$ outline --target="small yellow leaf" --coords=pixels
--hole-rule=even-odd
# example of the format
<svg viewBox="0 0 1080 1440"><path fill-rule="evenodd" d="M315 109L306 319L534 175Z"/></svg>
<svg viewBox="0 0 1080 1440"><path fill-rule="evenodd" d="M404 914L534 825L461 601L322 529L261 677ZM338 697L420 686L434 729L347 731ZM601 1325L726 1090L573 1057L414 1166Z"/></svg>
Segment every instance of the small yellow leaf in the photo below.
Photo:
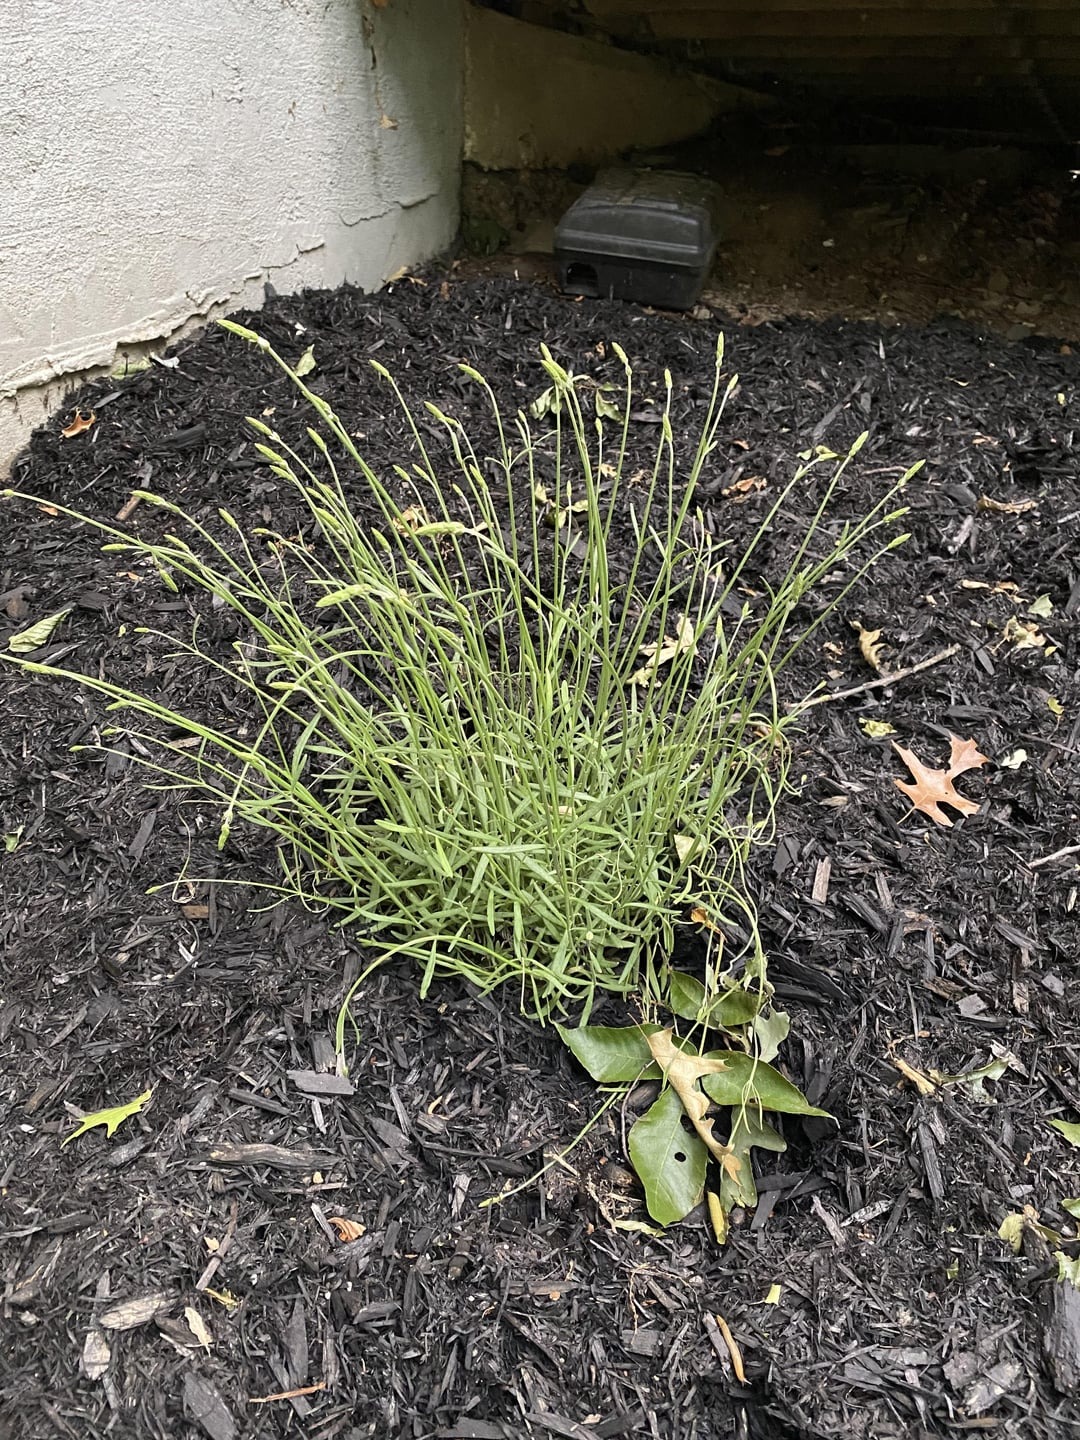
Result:
<svg viewBox="0 0 1080 1440"><path fill-rule="evenodd" d="M675 627L676 633L674 637L665 635L661 642L649 642L641 647L640 654L647 657L647 663L630 677L629 684L637 686L648 686L654 683L659 667L685 652L696 654L696 647L693 624L685 615L679 615Z"/></svg>
<svg viewBox="0 0 1080 1440"><path fill-rule="evenodd" d="M706 846L701 838L678 833L673 839L673 845L680 863L684 863L695 855L704 853Z"/></svg>
<svg viewBox="0 0 1080 1440"><path fill-rule="evenodd" d="M774 1282L770 1287L763 1303L770 1305L775 1305L779 1303L782 1295L782 1288L780 1284Z"/></svg>
<svg viewBox="0 0 1080 1440"><path fill-rule="evenodd" d="M932 1080L899 1057L893 1056L892 1062L905 1078L914 1085L921 1095L930 1096L936 1093L937 1086Z"/></svg>
<svg viewBox="0 0 1080 1440"><path fill-rule="evenodd" d="M728 1217L724 1210L720 1195L711 1190L706 1190L706 1199L709 1218L717 1244L722 1246L726 1243L729 1232L729 1224Z"/></svg>
<svg viewBox="0 0 1080 1440"><path fill-rule="evenodd" d="M741 1350L734 1337L725 1319L721 1315L715 1314L715 1320L729 1353L733 1371L740 1384L746 1384L746 1378Z"/></svg>
<svg viewBox="0 0 1080 1440"><path fill-rule="evenodd" d="M297 362L295 369L295 373L298 377L302 377L314 371L317 363L314 354L314 345L310 345L303 353Z"/></svg>
<svg viewBox="0 0 1080 1440"><path fill-rule="evenodd" d="M212 1344L212 1336L206 1324L197 1310L190 1306L184 1308L184 1317L191 1332L199 1344L205 1347L208 1352Z"/></svg>
<svg viewBox="0 0 1080 1440"><path fill-rule="evenodd" d="M1027 1218L1023 1213L1011 1212L1001 1224L997 1233L999 1238L1010 1247L1014 1254L1019 1254L1022 1245L1023 1235L1027 1225Z"/></svg>
<svg viewBox="0 0 1080 1440"><path fill-rule="evenodd" d="M1051 694L1046 700L1047 707L1055 716L1060 717L1064 714L1064 707L1061 701Z"/></svg>
<svg viewBox="0 0 1080 1440"><path fill-rule="evenodd" d="M99 1111L83 1116L75 1130L62 1141L62 1147L97 1126L105 1126L107 1135L110 1139L118 1126L129 1117L141 1111L152 1095L152 1090L148 1089L131 1102Z"/></svg>
<svg viewBox="0 0 1080 1440"><path fill-rule="evenodd" d="M1036 597L1027 608L1027 614L1042 619L1048 618L1052 615L1054 607L1048 594L1044 593Z"/></svg>
<svg viewBox="0 0 1080 1440"><path fill-rule="evenodd" d="M723 938L723 932L706 910L700 906L695 906L690 913L690 920L717 935Z"/></svg>
<svg viewBox="0 0 1080 1440"><path fill-rule="evenodd" d="M219 1291L208 1287L202 1292L230 1311L238 1308L240 1303L238 1297L228 1290Z"/></svg>
<svg viewBox="0 0 1080 1440"><path fill-rule="evenodd" d="M860 717L859 724L865 734L870 738L882 738L896 733L895 727L887 722L873 719L868 717Z"/></svg>

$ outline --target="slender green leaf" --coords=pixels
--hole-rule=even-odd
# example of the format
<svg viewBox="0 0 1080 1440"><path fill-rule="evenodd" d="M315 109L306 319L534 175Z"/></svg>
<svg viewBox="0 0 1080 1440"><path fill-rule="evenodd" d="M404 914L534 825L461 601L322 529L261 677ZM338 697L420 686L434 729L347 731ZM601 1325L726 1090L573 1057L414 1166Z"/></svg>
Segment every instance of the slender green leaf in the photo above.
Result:
<svg viewBox="0 0 1080 1440"><path fill-rule="evenodd" d="M1080 1124L1057 1119L1049 1120L1049 1125L1058 1130L1072 1146L1080 1147Z"/></svg>
<svg viewBox="0 0 1080 1440"><path fill-rule="evenodd" d="M674 1089L668 1086L646 1113L637 1120L631 1129L628 1141L631 1162L644 1187L649 1214L661 1225L673 1224L684 1218L699 1202L703 1192L709 1154L702 1140L683 1126L684 1109Z"/></svg>

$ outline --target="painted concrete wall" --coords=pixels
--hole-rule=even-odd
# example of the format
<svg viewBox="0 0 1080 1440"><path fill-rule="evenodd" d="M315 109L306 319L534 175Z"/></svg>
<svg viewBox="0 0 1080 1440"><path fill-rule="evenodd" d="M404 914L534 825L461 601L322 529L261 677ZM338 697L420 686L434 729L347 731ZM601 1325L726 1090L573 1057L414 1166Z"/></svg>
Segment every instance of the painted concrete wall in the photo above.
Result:
<svg viewBox="0 0 1080 1440"><path fill-rule="evenodd" d="M457 229L462 115L463 24L458 0L154 0L0 0L0 474L28 435L82 374L110 367L132 346L169 340L213 314L260 303L268 279L279 292L351 281L371 289L400 267L429 257L448 244Z"/></svg>
<svg viewBox="0 0 1080 1440"><path fill-rule="evenodd" d="M469 6L466 13L465 159L487 170L559 168L577 163L600 164L630 147L657 147L697 134L718 115L742 108L765 108L771 103L768 98L627 50L519 21L494 11Z"/></svg>

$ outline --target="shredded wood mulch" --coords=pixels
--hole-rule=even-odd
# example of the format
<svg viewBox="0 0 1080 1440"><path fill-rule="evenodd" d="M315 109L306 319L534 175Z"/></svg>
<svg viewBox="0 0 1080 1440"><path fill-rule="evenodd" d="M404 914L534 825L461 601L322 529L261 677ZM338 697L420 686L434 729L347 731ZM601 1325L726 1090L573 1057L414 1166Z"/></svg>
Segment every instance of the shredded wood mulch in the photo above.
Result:
<svg viewBox="0 0 1080 1440"><path fill-rule="evenodd" d="M446 983L421 1003L412 970L384 968L361 991L349 1081L334 1074L333 1022L345 988L369 959L359 940L255 888L274 863L267 837L238 835L218 854L215 817L202 804L147 789L135 739L87 692L5 668L0 736L0 933L5 969L0 1017L2 1323L0 1435L11 1437L441 1437L445 1440L784 1437L1068 1436L1080 1428L1080 1292L1058 1282L1054 1248L1073 1258L1078 1243L1024 1231L1016 1254L996 1233L1011 1213L1074 1236L1064 1203L1080 1193L1080 1158L1048 1119L1079 1120L1080 809L1080 365L1066 344L993 340L957 323L915 330L801 320L727 329L730 365L743 377L702 484L703 523L719 538L745 539L804 448L871 436L839 498L838 517L858 515L915 459L928 463L909 491L911 542L886 557L783 677L789 702L819 686L857 692L806 711L776 838L752 875L778 992L793 1021L779 1064L839 1122L785 1120L786 1154L757 1156L759 1203L718 1250L703 1212L661 1235L650 1234L623 1141L649 1087L607 1113L568 1157L498 1206L479 1207L568 1147L599 1102L554 1035L518 1019L513 995L478 998ZM297 508L257 455L243 416L264 415L301 442L305 417L286 383L254 349L211 329L144 374L88 387L33 440L13 479L46 503L3 508L0 645L41 617L73 607L37 657L144 686L210 718L229 700L143 625L183 637L198 610L210 642L232 640L231 618L100 551L100 539L52 512L51 501L150 527L162 521L130 492L155 488L208 521L225 504L245 523L287 528ZM621 342L653 396L672 370L677 434L701 418L721 316L695 320L561 298L545 286L432 271L369 297L351 290L273 299L251 322L293 359L314 344L313 386L337 407L378 470L410 462L410 447L366 366L373 357L392 369L410 400L434 399L486 440L488 423L453 362L476 363L512 408L544 389L537 346L599 381L619 377L609 342ZM946 828L911 810L894 781L910 775L872 719L928 766L945 768L952 734L990 758L956 782L978 810ZM851 622L879 631L890 671L949 654L892 685L875 685ZM63 1146L82 1115L130 1102L149 1088L153 1097L109 1136L98 1126ZM785 563L802 517L799 496L770 538L763 574ZM642 403L631 431L642 453L654 438L655 407ZM999 1060L997 1079L948 1079ZM108 756L94 748L110 724L122 727ZM95 423L64 439L76 406Z"/></svg>

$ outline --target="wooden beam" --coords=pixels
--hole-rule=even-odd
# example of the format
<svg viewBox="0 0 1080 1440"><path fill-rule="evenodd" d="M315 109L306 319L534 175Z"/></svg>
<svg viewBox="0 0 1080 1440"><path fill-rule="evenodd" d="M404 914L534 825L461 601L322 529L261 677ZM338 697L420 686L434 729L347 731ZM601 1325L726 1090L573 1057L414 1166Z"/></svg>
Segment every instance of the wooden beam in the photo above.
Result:
<svg viewBox="0 0 1080 1440"><path fill-rule="evenodd" d="M761 61L775 59L811 62L816 59L827 58L857 63L879 59L901 60L912 63L966 61L983 63L1008 69L1012 61L1080 60L1080 35L1056 39L995 37L927 36L877 37L870 34L851 37L798 37L745 36L728 38L701 37L702 54L718 59Z"/></svg>
<svg viewBox="0 0 1080 1440"><path fill-rule="evenodd" d="M947 7L933 11L908 9L861 11L827 9L820 1L815 11L729 11L713 14L680 11L656 13L651 19L652 32L662 38L696 39L736 39L753 36L800 39L822 37L978 37L1055 38L1080 36L1080 3L1075 3L1070 11L1007 14L1004 9L982 10Z"/></svg>
<svg viewBox="0 0 1080 1440"><path fill-rule="evenodd" d="M605 22L614 18L629 22L659 15L691 15L728 14L741 12L762 15L815 12L823 10L865 12L889 11L938 13L942 9L989 13L1000 12L1005 8L1012 16L1038 13L1076 13L1076 0L1021 0L1017 3L1001 4L996 0L937 0L678 0L673 4L666 4L661 0L584 0L586 10L597 19Z"/></svg>

